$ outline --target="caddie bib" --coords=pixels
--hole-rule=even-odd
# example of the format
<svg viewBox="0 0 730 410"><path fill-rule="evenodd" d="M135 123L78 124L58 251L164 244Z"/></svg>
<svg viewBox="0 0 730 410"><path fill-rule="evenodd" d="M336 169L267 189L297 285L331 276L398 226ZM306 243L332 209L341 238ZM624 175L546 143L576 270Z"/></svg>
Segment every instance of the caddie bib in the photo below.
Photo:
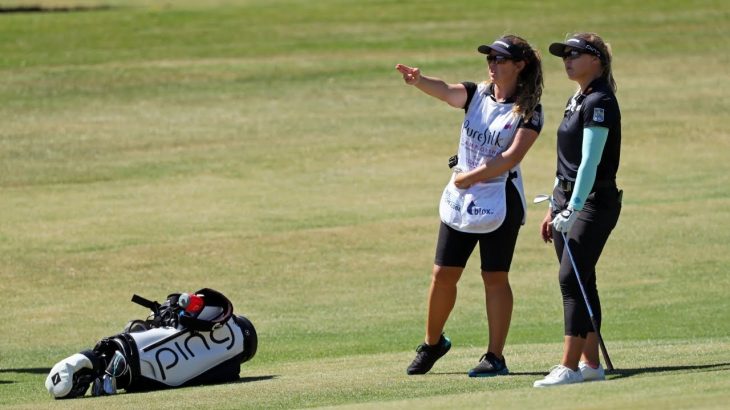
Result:
<svg viewBox="0 0 730 410"><path fill-rule="evenodd" d="M469 105L462 125L458 153L458 162L455 168L466 173L470 171L502 153L510 147L523 116L513 112L513 103L500 103L492 98L488 84L479 84ZM520 169L518 165L501 175L486 181L479 182L466 189L457 189L453 183L455 175L452 175L442 194L439 209L441 220L446 224L459 231L471 233L487 233L496 230L504 221L506 214L506 206L505 183L514 183L520 194L523 208L526 208Z"/></svg>

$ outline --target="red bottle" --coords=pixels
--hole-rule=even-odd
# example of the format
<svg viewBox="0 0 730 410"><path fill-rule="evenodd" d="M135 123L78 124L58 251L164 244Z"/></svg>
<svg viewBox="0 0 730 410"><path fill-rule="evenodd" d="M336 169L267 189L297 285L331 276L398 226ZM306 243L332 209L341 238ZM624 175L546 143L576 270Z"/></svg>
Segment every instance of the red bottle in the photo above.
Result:
<svg viewBox="0 0 730 410"><path fill-rule="evenodd" d="M204 301L202 296L200 295L189 293L182 293L179 297L178 302L179 306L183 308L187 313L192 314L198 314L204 307Z"/></svg>

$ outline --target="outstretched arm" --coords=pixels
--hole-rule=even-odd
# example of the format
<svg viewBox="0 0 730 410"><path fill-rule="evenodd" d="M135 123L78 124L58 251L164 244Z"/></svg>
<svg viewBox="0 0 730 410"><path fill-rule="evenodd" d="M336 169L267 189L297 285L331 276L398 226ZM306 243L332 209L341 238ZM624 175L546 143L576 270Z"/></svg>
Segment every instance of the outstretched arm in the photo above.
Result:
<svg viewBox="0 0 730 410"><path fill-rule="evenodd" d="M427 94L443 101L456 108L463 108L467 100L467 92L465 87L461 84L449 84L440 79L422 75L419 68L411 67L400 64L396 64L395 69L401 73L406 84L412 85Z"/></svg>

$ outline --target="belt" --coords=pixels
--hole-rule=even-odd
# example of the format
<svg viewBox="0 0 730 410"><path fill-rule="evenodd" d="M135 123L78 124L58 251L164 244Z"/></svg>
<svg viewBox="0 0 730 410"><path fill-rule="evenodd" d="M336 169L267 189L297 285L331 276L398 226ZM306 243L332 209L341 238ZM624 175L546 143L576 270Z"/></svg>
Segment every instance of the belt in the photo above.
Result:
<svg viewBox="0 0 730 410"><path fill-rule="evenodd" d="M602 188L608 188L617 186L615 180L600 180L594 182L591 192L595 191ZM571 192L574 188L575 183L576 182L558 178L558 187L565 192Z"/></svg>

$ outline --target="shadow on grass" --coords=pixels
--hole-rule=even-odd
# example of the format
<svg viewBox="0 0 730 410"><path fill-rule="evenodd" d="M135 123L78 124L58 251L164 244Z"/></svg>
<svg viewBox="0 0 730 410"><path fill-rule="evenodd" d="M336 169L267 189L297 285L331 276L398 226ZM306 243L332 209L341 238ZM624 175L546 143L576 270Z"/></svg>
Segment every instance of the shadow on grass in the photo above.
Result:
<svg viewBox="0 0 730 410"><path fill-rule="evenodd" d="M610 372L606 371L607 379L618 379L635 376L635 375L656 373L673 372L698 371L715 371L730 370L730 362L724 363L701 365L679 366L646 367L642 368L618 368ZM544 376L549 373L545 371L537 372L510 372L508 376ZM466 375L466 372L432 372L428 374L441 375Z"/></svg>
<svg viewBox="0 0 730 410"><path fill-rule="evenodd" d="M19 373L40 374L48 374L52 368L48 368L42 367L44 368L16 368L0 369L0 373Z"/></svg>
<svg viewBox="0 0 730 410"><path fill-rule="evenodd" d="M510 372L507 376L545 376L548 372ZM438 375L467 375L467 372L429 372L429 374ZM498 376L487 376L475 377L475 379L487 379L491 377L505 377L500 375Z"/></svg>
<svg viewBox="0 0 730 410"><path fill-rule="evenodd" d="M111 9L113 7L104 5L96 6L56 6L58 7L50 6L28 5L30 6L0 6L0 14L21 13L58 13L81 12L105 10Z"/></svg>
<svg viewBox="0 0 730 410"><path fill-rule="evenodd" d="M218 384L237 384L254 382L270 380L275 379L279 376L277 375L265 375L263 376L240 377L238 380L236 380L228 382L220 383Z"/></svg>
<svg viewBox="0 0 730 410"><path fill-rule="evenodd" d="M261 376L241 377L237 380L232 381L228 382L216 383L211 383L211 385L216 384L233 384L246 383L270 380L274 379L278 377L277 375L265 375ZM46 374L50 373L51 368L11 368L7 369L0 369L0 373L17 373L40 374ZM0 380L0 384L12 384L16 382L12 380Z"/></svg>
<svg viewBox="0 0 730 410"><path fill-rule="evenodd" d="M636 375L651 373L677 372L692 371L713 371L730 370L730 362L728 363L723 363L703 365L677 366L643 367L645 368L619 368L607 373L607 378L611 380L635 376Z"/></svg>
<svg viewBox="0 0 730 410"><path fill-rule="evenodd" d="M49 368L9 368L7 369L0 369L0 374L5 373L18 373L39 374L48 374L51 369ZM16 382L13 380L0 380L0 384L12 384Z"/></svg>

